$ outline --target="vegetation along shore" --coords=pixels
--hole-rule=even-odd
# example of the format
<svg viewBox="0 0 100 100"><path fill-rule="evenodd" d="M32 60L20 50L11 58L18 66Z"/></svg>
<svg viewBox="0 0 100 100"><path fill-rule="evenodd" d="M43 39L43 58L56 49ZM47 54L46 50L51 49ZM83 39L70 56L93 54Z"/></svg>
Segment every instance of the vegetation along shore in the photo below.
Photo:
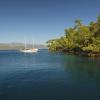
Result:
<svg viewBox="0 0 100 100"><path fill-rule="evenodd" d="M99 14L95 22L91 22L87 25L84 25L80 19L76 20L75 22L75 26L71 28L67 29L65 29L65 33L64 36L61 37L56 39L52 39L48 41L47 42L48 49L53 52L61 52L65 53L78 55L81 56L96 57L100 56L100 14Z"/></svg>

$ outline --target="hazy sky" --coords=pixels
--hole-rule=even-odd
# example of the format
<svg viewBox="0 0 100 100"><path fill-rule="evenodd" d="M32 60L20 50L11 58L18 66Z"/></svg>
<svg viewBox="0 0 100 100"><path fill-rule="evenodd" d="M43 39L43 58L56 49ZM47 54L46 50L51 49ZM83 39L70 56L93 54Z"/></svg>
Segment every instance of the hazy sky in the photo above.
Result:
<svg viewBox="0 0 100 100"><path fill-rule="evenodd" d="M100 0L0 0L0 42L24 42L26 37L26 41L30 43L31 43L33 39L35 42L36 43L44 43L49 39L58 37L64 34L64 29L70 27L74 25L74 20L78 18L81 18L85 24L93 20L94 22L96 19L96 17L100 11Z"/></svg>

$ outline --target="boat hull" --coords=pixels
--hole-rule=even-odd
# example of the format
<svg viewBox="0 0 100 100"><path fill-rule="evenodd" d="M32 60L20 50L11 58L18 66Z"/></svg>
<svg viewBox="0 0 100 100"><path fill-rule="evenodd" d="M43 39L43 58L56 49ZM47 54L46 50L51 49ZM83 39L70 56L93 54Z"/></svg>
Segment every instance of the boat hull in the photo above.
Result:
<svg viewBox="0 0 100 100"><path fill-rule="evenodd" d="M20 50L20 52L27 53L33 53L38 52L38 49L29 49L27 50Z"/></svg>

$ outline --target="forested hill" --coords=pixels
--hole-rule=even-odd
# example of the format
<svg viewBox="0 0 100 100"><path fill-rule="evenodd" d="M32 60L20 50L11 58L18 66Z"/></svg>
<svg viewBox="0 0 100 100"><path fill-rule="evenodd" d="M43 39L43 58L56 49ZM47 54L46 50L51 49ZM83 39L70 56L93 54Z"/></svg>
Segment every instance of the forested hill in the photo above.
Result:
<svg viewBox="0 0 100 100"><path fill-rule="evenodd" d="M62 37L55 39L54 39L47 41L47 45L50 51L57 52L61 52L73 54L85 56L92 56L92 57L96 56L100 56L100 14L99 14L95 22L91 22L87 25L84 25L80 19L76 20L75 22L75 26L71 28L67 29L65 29L65 33Z"/></svg>

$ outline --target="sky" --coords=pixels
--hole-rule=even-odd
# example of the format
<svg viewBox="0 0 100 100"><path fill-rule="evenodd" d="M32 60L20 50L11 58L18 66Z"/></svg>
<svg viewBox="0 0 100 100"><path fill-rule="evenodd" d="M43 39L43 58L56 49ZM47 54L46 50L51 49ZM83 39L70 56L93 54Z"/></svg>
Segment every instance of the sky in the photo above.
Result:
<svg viewBox="0 0 100 100"><path fill-rule="evenodd" d="M79 18L82 19L84 24L88 24L91 21L95 21L97 16L100 11L100 0L0 0L0 43L8 43L13 42L24 43L24 41L27 41L27 43L30 43L34 41L37 44L45 44L46 41L53 38L57 38L63 35L64 35L64 29L66 28L73 27L74 23L75 20Z"/></svg>

